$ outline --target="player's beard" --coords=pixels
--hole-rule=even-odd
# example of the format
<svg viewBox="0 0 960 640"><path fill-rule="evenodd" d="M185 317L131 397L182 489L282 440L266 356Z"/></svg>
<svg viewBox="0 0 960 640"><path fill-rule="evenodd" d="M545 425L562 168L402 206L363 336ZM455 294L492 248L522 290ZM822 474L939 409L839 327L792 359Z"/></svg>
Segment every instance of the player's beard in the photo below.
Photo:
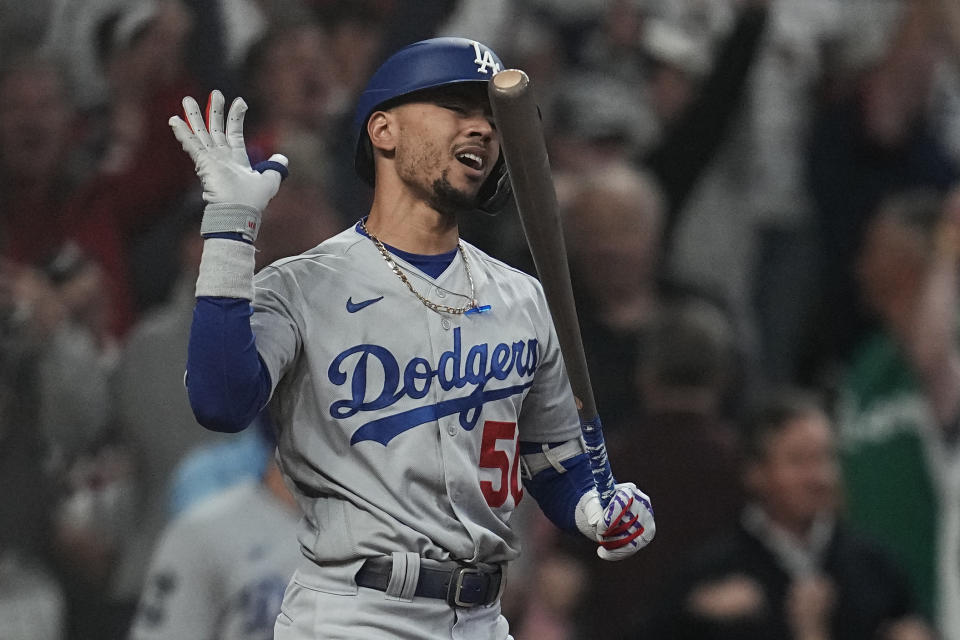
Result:
<svg viewBox="0 0 960 640"><path fill-rule="evenodd" d="M450 166L444 167L441 160L446 156L444 149L434 143L418 141L417 145L400 145L396 151L396 164L398 174L405 183L420 194L427 203L435 210L446 216L454 216L476 210L478 203L477 188L474 193L455 187L449 180ZM437 170L441 174L430 182L430 174L436 175Z"/></svg>
<svg viewBox="0 0 960 640"><path fill-rule="evenodd" d="M476 193L471 194L463 190L458 189L451 184L447 177L449 170L445 169L441 174L432 184L432 192L429 202L432 208L443 214L453 216L475 210L478 206Z"/></svg>

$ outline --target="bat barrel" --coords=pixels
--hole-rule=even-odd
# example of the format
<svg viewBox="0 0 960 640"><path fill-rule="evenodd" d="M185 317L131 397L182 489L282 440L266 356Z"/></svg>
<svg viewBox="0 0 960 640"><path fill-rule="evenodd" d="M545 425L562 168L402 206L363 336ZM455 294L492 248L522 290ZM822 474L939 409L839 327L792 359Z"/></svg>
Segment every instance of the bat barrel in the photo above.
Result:
<svg viewBox="0 0 960 640"><path fill-rule="evenodd" d="M522 226L551 312L572 390L577 400L581 429L588 452L601 503L607 506L615 490L589 374L576 310L558 205L539 112L527 74L517 69L508 69L495 74L488 89L493 114L501 139L501 148L509 174Z"/></svg>
<svg viewBox="0 0 960 640"><path fill-rule="evenodd" d="M527 73L517 69L508 69L495 74L489 88L491 105L501 140L501 148L510 177L521 222L539 278L549 304L573 392L577 398L581 421L593 421L598 415L586 363L572 289L558 205L544 139L541 121Z"/></svg>

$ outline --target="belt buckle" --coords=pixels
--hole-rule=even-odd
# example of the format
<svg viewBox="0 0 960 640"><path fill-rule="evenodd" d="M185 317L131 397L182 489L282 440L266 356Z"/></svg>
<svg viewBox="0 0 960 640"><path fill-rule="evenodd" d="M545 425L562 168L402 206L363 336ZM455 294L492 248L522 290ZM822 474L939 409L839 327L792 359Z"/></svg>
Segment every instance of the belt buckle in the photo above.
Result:
<svg viewBox="0 0 960 640"><path fill-rule="evenodd" d="M471 567L458 567L452 571L452 575L447 596L447 602L452 606L464 608L471 608L483 604L486 594L484 588L484 593L480 593L477 601L465 601L460 597L463 591L464 581L468 576L476 576L480 577L485 574L479 569Z"/></svg>

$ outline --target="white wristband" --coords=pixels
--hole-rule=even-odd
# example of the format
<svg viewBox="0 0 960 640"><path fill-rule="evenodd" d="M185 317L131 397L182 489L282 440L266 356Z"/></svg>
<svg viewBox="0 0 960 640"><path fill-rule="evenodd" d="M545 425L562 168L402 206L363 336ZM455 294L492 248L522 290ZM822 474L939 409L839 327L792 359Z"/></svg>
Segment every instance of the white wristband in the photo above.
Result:
<svg viewBox="0 0 960 640"><path fill-rule="evenodd" d="M255 265L255 248L250 244L236 240L212 238L205 239L196 287L196 297L204 296L238 298L253 300L254 296L253 277Z"/></svg>
<svg viewBox="0 0 960 640"><path fill-rule="evenodd" d="M201 224L201 235L205 236L214 233L239 233L252 242L256 240L259 229L262 212L253 206L238 204L212 203L205 206Z"/></svg>

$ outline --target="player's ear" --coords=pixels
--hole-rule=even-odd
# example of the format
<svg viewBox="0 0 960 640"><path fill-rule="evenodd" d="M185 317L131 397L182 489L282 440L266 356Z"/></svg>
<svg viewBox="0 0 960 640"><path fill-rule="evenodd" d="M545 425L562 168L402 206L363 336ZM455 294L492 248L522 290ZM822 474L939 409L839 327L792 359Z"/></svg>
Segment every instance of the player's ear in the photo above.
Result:
<svg viewBox="0 0 960 640"><path fill-rule="evenodd" d="M395 117L391 113L384 111L376 111L368 118L367 125L367 134L374 149L378 149L384 152L392 152L396 146L396 140L398 132L398 127Z"/></svg>

